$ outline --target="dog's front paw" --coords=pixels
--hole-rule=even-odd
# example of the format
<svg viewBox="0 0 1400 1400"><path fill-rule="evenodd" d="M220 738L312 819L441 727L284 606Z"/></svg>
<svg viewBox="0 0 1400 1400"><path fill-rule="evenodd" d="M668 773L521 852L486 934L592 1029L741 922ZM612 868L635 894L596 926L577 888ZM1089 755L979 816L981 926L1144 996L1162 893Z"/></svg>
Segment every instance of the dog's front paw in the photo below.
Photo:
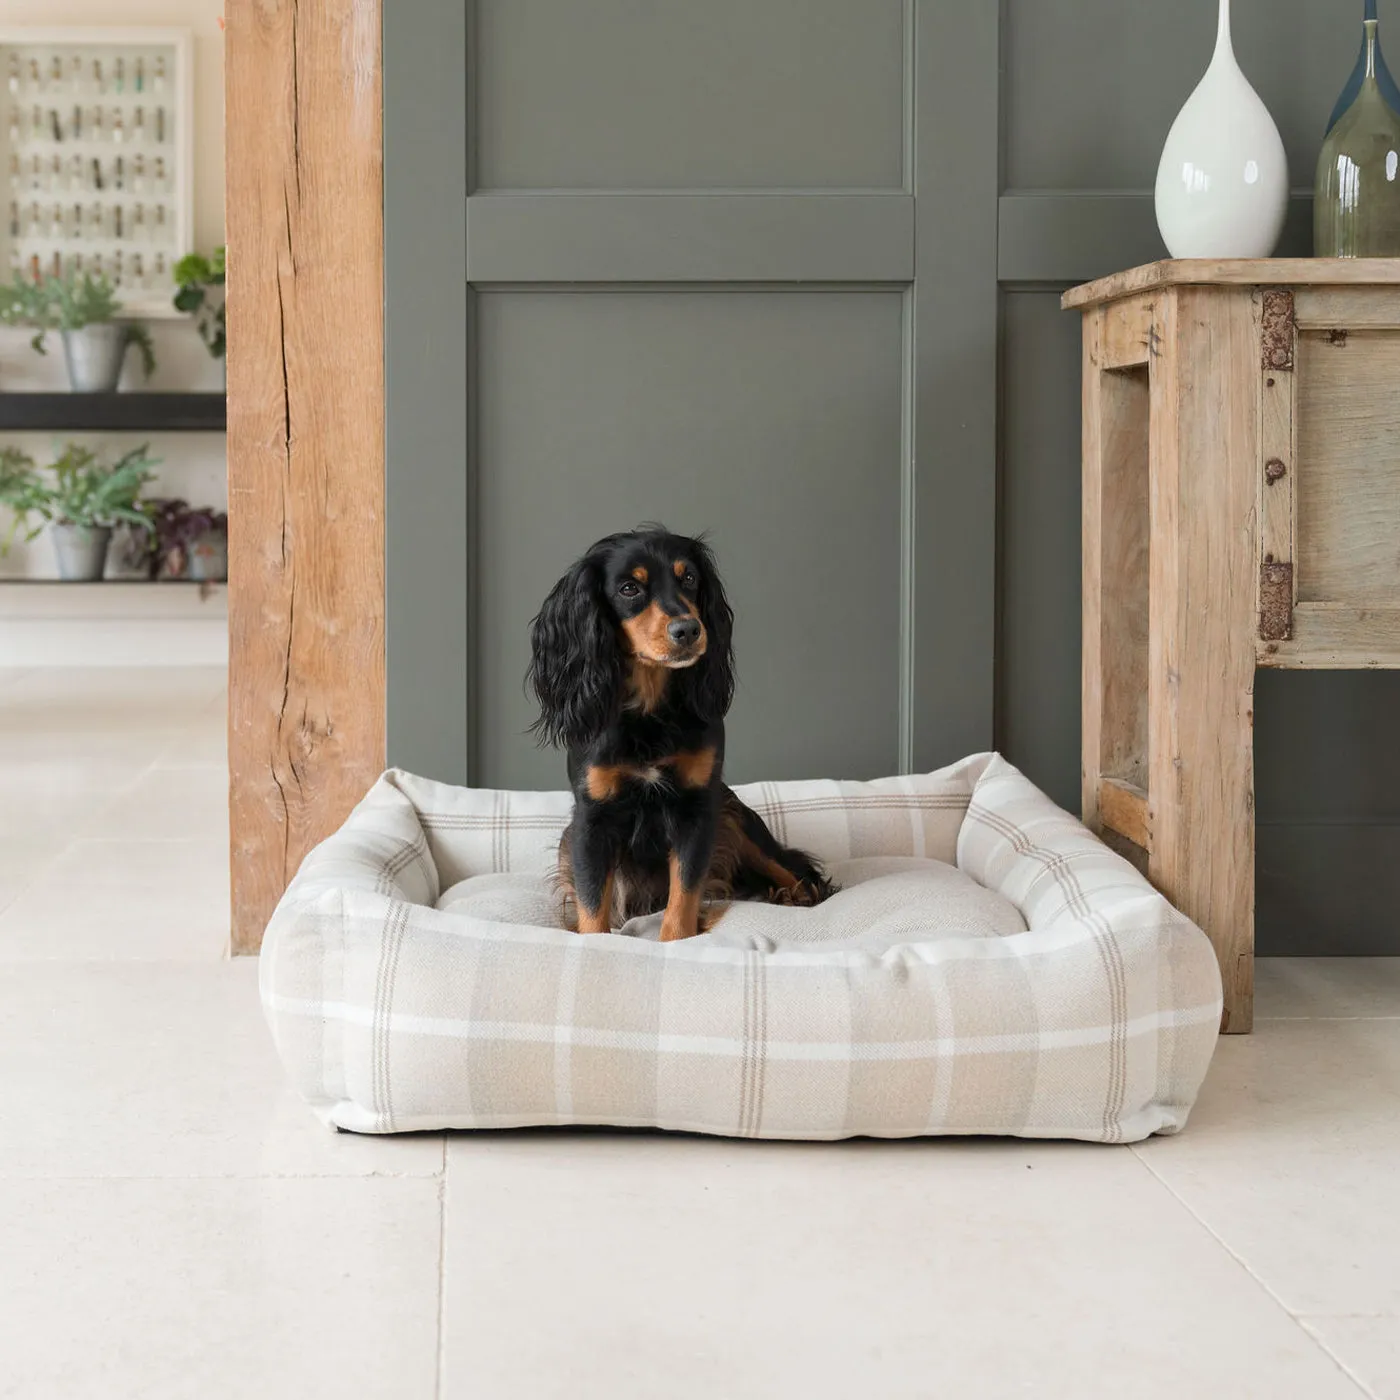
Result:
<svg viewBox="0 0 1400 1400"><path fill-rule="evenodd" d="M705 906L700 912L697 919L697 933L706 933L712 930L724 916L730 906L726 900Z"/></svg>
<svg viewBox="0 0 1400 1400"><path fill-rule="evenodd" d="M795 907L811 908L820 903L826 898L830 891L811 881L803 879L783 892L784 897L779 902Z"/></svg>

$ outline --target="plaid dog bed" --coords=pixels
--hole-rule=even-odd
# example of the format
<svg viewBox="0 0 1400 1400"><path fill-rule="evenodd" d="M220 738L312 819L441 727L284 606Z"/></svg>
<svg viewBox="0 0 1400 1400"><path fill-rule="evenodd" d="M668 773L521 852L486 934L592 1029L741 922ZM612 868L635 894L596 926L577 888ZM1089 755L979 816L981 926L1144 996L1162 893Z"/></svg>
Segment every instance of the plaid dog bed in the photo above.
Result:
<svg viewBox="0 0 1400 1400"><path fill-rule="evenodd" d="M992 936L952 932L931 913L925 933L888 944L731 945L707 936L668 945L616 934L577 936L556 927L503 923L434 907L444 890L474 875L512 871L548 875L570 806L569 794L459 789L390 770L336 833L309 854L273 915L262 952L261 997L278 1051L294 1084L326 1123L362 1133L580 1123L640 1126L766 1138L996 1134L1125 1142L1183 1127L1215 1045L1222 1003L1217 964L1208 940L1137 873L997 755L980 755L933 774L863 783L822 781L754 784L736 789L782 840L833 862L884 855L942 859L1014 904L1028 931Z"/></svg>

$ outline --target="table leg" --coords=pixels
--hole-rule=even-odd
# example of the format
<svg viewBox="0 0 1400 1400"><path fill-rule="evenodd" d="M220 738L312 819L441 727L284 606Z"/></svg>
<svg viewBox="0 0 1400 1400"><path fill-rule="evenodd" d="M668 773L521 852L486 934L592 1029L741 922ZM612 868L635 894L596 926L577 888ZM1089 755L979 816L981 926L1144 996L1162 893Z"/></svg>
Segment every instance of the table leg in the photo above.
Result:
<svg viewBox="0 0 1400 1400"><path fill-rule="evenodd" d="M1164 893L1209 935L1220 959L1225 999L1222 1031L1247 1032L1252 1024L1254 909L1253 683L1255 663L1256 599L1255 463L1257 459L1259 343L1250 300L1227 289L1181 286L1161 300L1158 354L1152 364L1150 625L1149 629L1149 802L1152 839L1149 876Z"/></svg>

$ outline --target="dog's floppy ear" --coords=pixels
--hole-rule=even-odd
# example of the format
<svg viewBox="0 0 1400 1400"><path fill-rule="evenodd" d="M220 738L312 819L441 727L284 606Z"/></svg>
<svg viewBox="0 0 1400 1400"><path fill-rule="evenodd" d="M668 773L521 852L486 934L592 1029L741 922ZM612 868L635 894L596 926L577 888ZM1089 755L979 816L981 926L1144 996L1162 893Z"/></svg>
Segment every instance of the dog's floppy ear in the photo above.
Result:
<svg viewBox="0 0 1400 1400"><path fill-rule="evenodd" d="M542 711L530 729L542 744L582 748L611 721L619 704L623 669L616 623L601 591L601 569L592 556L580 559L552 589L531 625L532 656L527 678Z"/></svg>
<svg viewBox="0 0 1400 1400"><path fill-rule="evenodd" d="M697 607L707 634L707 646L705 654L697 665L681 674L689 678L691 704L700 718L710 724L722 720L731 706L735 688L735 673L732 648L733 613L725 593L712 551L701 541L692 541L691 550L700 574Z"/></svg>

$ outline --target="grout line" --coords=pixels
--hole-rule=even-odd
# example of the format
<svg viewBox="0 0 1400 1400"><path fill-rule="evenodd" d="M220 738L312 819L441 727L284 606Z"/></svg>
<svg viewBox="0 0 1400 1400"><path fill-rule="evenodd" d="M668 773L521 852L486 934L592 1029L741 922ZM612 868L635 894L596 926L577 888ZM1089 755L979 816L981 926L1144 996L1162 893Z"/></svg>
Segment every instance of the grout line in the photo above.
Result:
<svg viewBox="0 0 1400 1400"><path fill-rule="evenodd" d="M1356 1377L1344 1363L1303 1323L1301 1315L1292 1312L1275 1290L1250 1267L1241 1254L1229 1245L1224 1239L1175 1189L1138 1150L1138 1144L1129 1144L1130 1151L1143 1167L1236 1264L1240 1269L1279 1309L1320 1352L1329 1359L1341 1374L1355 1385L1361 1394L1372 1400L1378 1400L1373 1391Z"/></svg>
<svg viewBox="0 0 1400 1400"><path fill-rule="evenodd" d="M1306 1322L1307 1320L1324 1321L1352 1319L1369 1320L1400 1320L1400 1313L1393 1309L1374 1312L1323 1312L1311 1311L1297 1315L1299 1320Z"/></svg>
<svg viewBox="0 0 1400 1400"><path fill-rule="evenodd" d="M439 1235L436 1334L437 1347L434 1400L442 1400L445 1375L445 1335L444 1326L446 1282L445 1273L447 1200L446 1141L445 1135L441 1143L443 1154L443 1171L439 1179Z"/></svg>
<svg viewBox="0 0 1400 1400"><path fill-rule="evenodd" d="M1400 1013L1379 1013L1372 1015L1361 1014L1335 1015L1255 1016L1256 1024L1267 1022L1286 1024L1305 1022L1379 1022L1400 1021Z"/></svg>
<svg viewBox="0 0 1400 1400"><path fill-rule="evenodd" d="M1340 1370L1371 1400L1382 1400L1373 1389L1340 1358L1328 1346L1323 1338L1307 1325L1306 1317L1325 1317L1325 1314L1305 1314L1295 1319L1303 1330L1325 1354L1331 1357ZM1353 1316L1346 1313L1337 1316Z"/></svg>
<svg viewBox="0 0 1400 1400"><path fill-rule="evenodd" d="M316 1182L335 1181L444 1181L440 1172L406 1172L376 1171L352 1173L312 1172L288 1172L208 1173L194 1172L159 1174L131 1173L84 1173L60 1174L51 1172L11 1173L0 1170L0 1183L35 1182L97 1183L102 1182L227 1182L294 1181Z"/></svg>

